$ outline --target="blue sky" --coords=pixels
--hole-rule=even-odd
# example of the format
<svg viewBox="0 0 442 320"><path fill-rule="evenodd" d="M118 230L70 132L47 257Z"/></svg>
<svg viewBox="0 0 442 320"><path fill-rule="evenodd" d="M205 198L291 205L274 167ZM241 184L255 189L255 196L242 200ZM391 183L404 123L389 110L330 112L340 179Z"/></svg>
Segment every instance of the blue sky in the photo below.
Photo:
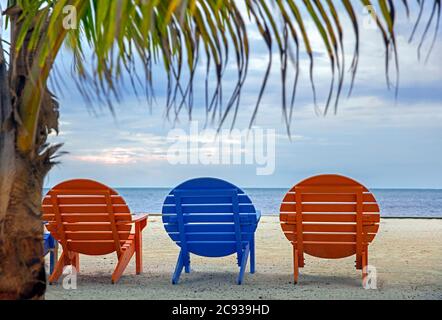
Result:
<svg viewBox="0 0 442 320"><path fill-rule="evenodd" d="M171 165L164 156L171 144L167 136L174 125L164 119L165 89L165 77L161 68L156 67L154 72L157 104L150 107L145 100L136 98L128 88L122 102L116 106L116 119L105 106L96 106L93 112L85 106L68 73L64 76L65 88L58 93L61 109L61 131L58 137L51 137L51 141L65 143L63 150L68 152L46 178L46 186L51 186L65 179L81 177L96 179L115 187L143 186L154 187L171 187L186 179L199 176L213 176L229 180L243 187L279 187L288 188L303 178L320 173L338 173L350 176L371 187L384 188L442 188L442 67L440 62L442 54L442 37L439 32L431 57L427 63L417 60L418 41L408 44L412 23L402 16L397 27L401 72L399 98L395 101L393 92L386 89L384 74L384 51L379 32L363 27L360 64L353 96L347 99L344 93L337 116L331 114L324 118L315 113L308 76L308 60L303 57L300 82L292 127L293 140L289 141L282 121L279 66L275 63L256 123L259 128L276 130L276 158L274 175L256 176L256 165ZM243 90L242 101L236 128L247 129L264 71L267 55L259 36L252 26L248 25L251 32L252 53L248 80ZM328 63L319 38L312 24L308 22L316 52L315 78L320 102L326 98L330 77ZM204 122L203 64L195 83L195 119ZM71 61L68 51L57 62L60 70L69 70ZM354 41L350 31L346 40L347 63L350 63ZM235 75L233 66L224 81L227 90ZM183 112L177 127L188 130L189 125ZM350 30L350 24L345 20L345 29Z"/></svg>

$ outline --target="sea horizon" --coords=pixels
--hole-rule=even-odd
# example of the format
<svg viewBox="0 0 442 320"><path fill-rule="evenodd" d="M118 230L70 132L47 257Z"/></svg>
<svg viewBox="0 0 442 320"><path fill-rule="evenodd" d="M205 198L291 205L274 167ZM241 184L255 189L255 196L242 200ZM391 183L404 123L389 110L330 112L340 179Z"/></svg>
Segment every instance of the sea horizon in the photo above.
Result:
<svg viewBox="0 0 442 320"><path fill-rule="evenodd" d="M438 188L434 188L412 187L375 187L373 188L368 188L371 190L429 190L442 191L442 187ZM151 186L114 186L111 188L118 189L168 189L170 190L177 186L164 187L162 186L159 187ZM244 189L283 189L287 190L290 188L286 187L249 187L245 186L247 187L241 187ZM45 187L44 189L50 189L49 187Z"/></svg>

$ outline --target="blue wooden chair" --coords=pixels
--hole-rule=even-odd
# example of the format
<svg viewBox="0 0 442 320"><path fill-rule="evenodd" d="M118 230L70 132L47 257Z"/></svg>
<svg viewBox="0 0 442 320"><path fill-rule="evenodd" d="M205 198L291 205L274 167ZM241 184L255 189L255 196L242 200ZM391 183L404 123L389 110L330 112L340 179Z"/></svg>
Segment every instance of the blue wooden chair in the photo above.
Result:
<svg viewBox="0 0 442 320"><path fill-rule="evenodd" d="M58 248L57 241L52 237L50 233L45 232L43 236L44 244L44 253L45 257L49 252L50 256L50 274L52 274L55 264L57 260Z"/></svg>
<svg viewBox="0 0 442 320"><path fill-rule="evenodd" d="M198 178L183 183L171 191L165 200L162 211L162 219L166 230L171 238L181 248L176 267L172 280L172 284L177 284L184 268L186 273L190 273L190 253L201 256L210 257L220 257L237 254L237 262L240 269L237 283L242 284L248 258L250 254L250 273L255 273L255 243L254 234L260 219L260 212L256 210L249 197L241 189L230 183L216 178Z"/></svg>

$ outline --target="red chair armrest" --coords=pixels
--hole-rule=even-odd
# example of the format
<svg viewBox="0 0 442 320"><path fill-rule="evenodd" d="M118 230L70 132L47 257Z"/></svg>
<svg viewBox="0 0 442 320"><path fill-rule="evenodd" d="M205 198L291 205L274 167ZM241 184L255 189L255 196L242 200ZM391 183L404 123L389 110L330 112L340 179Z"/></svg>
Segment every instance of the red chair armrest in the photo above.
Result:
<svg viewBox="0 0 442 320"><path fill-rule="evenodd" d="M132 223L135 223L137 227L138 224L139 230L142 230L147 224L148 214L144 213L139 213L132 215Z"/></svg>

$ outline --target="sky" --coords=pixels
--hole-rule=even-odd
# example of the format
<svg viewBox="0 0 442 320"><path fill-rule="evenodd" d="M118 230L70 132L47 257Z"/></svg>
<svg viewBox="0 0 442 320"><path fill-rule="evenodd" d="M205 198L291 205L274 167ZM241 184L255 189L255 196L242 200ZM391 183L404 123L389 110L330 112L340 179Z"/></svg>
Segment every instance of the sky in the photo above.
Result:
<svg viewBox="0 0 442 320"><path fill-rule="evenodd" d="M215 143L207 136L196 136L190 129L198 126L201 131L204 125L204 65L200 65L195 83L195 108L194 119L199 123L189 123L184 112L177 123L165 120L165 76L161 66L154 67L154 83L156 90L156 104L150 105L142 98L137 98L128 87L122 101L115 106L115 118L106 106L87 107L75 86L69 72L71 57L65 50L57 62L65 85L56 92L60 103L60 134L50 138L51 142L62 142L67 153L60 158L60 163L52 169L45 181L45 186L50 187L63 180L74 178L92 178L115 187L172 187L192 177L211 176L228 180L242 187L275 187L288 188L308 176L324 173L336 173L350 176L372 188L442 188L442 37L439 31L431 57L427 62L417 59L418 41L407 43L417 11L414 7L409 21L401 11L397 29L400 66L400 91L396 101L394 91L387 90L384 73L384 49L379 32L362 24L360 63L353 94L349 99L344 93L336 116L332 112L324 118L315 112L308 76L308 60L303 54L301 62L302 67L292 126L292 140L288 138L283 121L281 107L281 89L279 67L275 62L254 128L264 133L264 140L270 143L275 139L274 151L267 145L267 161L275 165L270 174L260 175L257 170L263 163L243 161L237 164L183 164L171 163L169 153L172 147L185 154L189 151L177 142L194 141L200 153L213 156ZM252 24L248 22L252 51L248 79L243 89L240 110L235 128L239 130L247 129L256 100L268 57L261 39ZM320 107L327 97L330 78L329 65L319 37L311 21L307 21L315 51L315 80ZM354 39L349 31L345 40L347 64L351 62ZM235 68L231 66L225 76L224 82L227 89L235 78ZM236 152L244 154L244 141L232 138L234 144L240 145ZM350 30L350 22L344 21L344 30ZM279 55L275 50L274 55L276 62ZM429 6L423 14L429 15ZM346 73L347 83L351 73ZM365 14L360 7L362 19ZM421 25L418 35L424 30Z"/></svg>

